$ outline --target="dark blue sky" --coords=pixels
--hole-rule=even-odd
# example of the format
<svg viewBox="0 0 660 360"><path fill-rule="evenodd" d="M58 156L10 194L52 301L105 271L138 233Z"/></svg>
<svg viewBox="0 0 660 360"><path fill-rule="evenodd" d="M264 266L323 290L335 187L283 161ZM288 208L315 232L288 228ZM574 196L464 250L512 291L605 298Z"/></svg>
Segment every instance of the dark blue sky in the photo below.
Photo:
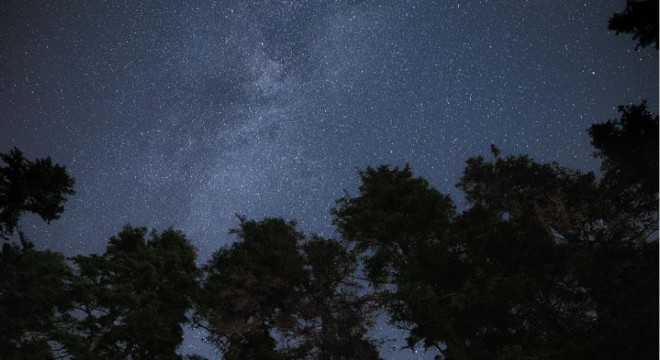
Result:
<svg viewBox="0 0 660 360"><path fill-rule="evenodd" d="M463 204L454 186L468 156L487 154L493 141L507 154L528 154L539 161L557 161L566 166L596 170L586 130L592 123L617 117L616 106L648 99L651 110L658 111L658 51L651 48L636 52L630 36L616 36L607 30L607 17L626 6L623 0L575 1L216 1L6 1L0 2L0 153L19 146L30 158L48 156L65 165L76 179L77 194L68 202L63 217L49 226L29 219L23 225L37 244L69 254L103 252L108 237L126 223L162 229L170 225L183 230L199 250L201 260L232 239L226 231L236 225L235 212L254 218L277 215L298 220L301 230L333 236L328 211L345 188L354 193L357 183L356 169L369 165L410 163L414 171ZM185 346L197 346L190 338Z"/></svg>

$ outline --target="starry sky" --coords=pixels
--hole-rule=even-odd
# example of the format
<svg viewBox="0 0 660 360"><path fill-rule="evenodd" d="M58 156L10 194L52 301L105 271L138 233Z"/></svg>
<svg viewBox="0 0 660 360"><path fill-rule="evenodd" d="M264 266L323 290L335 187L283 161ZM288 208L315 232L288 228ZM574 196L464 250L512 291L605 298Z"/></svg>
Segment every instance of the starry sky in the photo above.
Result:
<svg viewBox="0 0 660 360"><path fill-rule="evenodd" d="M658 112L658 51L652 48L635 51L631 37L607 31L607 18L626 6L623 0L558 1L554 0L330 1L29 1L7 0L0 2L0 153L19 146L29 158L48 156L67 167L76 180L76 191L61 219L48 225L29 217L22 224L36 245L70 254L103 252L108 238L127 223L161 229L171 226L183 230L198 249L200 261L207 260L215 249L234 240L226 232L237 224L236 212L251 218L278 216L297 220L302 231L334 236L328 211L345 190L354 194L358 183L355 169L378 164L409 165L463 207L465 202L454 187L469 156L488 153L493 142L506 154L527 154L540 161L556 161L571 168L597 170L586 129L593 123L617 117L616 106L648 100L651 111ZM188 333L183 352L199 346L201 334Z"/></svg>

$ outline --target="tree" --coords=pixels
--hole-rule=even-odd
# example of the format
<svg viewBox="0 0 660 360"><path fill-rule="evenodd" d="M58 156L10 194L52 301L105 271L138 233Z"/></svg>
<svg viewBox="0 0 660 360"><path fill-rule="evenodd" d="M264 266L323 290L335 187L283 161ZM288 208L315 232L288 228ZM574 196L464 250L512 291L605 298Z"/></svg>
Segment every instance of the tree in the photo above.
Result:
<svg viewBox="0 0 660 360"><path fill-rule="evenodd" d="M407 165L402 169L397 168L391 169L386 165L375 169L370 167L359 173L362 183L359 189L360 195L353 198L346 196L337 201L338 207L332 210L333 221L344 239L355 244L357 251L373 250L373 253L363 258L368 277L377 285L385 284L392 281L393 272L400 257L409 252L419 239L430 239L435 235L444 232L454 212L454 205L449 197L430 187L429 183L424 178L413 178L411 168Z"/></svg>
<svg viewBox="0 0 660 360"><path fill-rule="evenodd" d="M484 227L478 226L487 222L478 218L457 227L469 230L466 251L468 258L478 254L475 264L486 264L495 279L511 281L516 291L508 290L499 301L509 305L508 312L515 315L512 323L506 326L510 334L520 334L498 345L496 353L508 358L532 358L536 356L550 359L587 357L594 350L589 329L593 326L596 310L591 293L592 285L581 274L588 268L585 264L593 260L593 245L602 233L602 222L606 201L600 192L594 174L565 169L555 163L540 164L525 156L511 156L504 158L496 156L492 162L486 162L481 156L468 159L466 168L457 186L463 190L473 207L460 217L470 217L472 213L481 213L492 221ZM494 229L506 229L502 236L491 236ZM494 322L495 328L502 328L502 323Z"/></svg>
<svg viewBox="0 0 660 360"><path fill-rule="evenodd" d="M52 340L60 324L60 317L70 310L69 294L66 289L72 275L63 255L55 252L37 250L27 241L23 239L22 245L5 243L0 252L0 308L0 353L4 359L26 359L47 358L51 357L51 348L48 341Z"/></svg>
<svg viewBox="0 0 660 360"><path fill-rule="evenodd" d="M633 40L637 40L636 50L639 47L645 47L654 43L657 50L658 48L658 15L659 9L657 0L626 0L626 9L622 12L613 14L608 23L608 29L615 31L617 35L621 33L633 33Z"/></svg>
<svg viewBox="0 0 660 360"><path fill-rule="evenodd" d="M67 196L75 193L73 189L74 180L67 173L65 167L52 163L50 157L30 161L25 158L20 150L14 148L7 154L0 154L0 158L6 165L0 167L0 236L6 240L16 229L19 219L24 212L31 212L39 216L46 221L57 219L63 210L63 203L67 201Z"/></svg>
<svg viewBox="0 0 660 360"><path fill-rule="evenodd" d="M362 182L359 188L359 195L355 197L346 196L338 200L338 207L333 210L334 222L343 238L354 246L355 250L364 262L368 279L378 291L381 303L389 312L396 325L410 328L409 342L411 346L421 340L428 346L440 346L440 342L449 343L460 337L454 333L455 325L448 314L455 301L460 301L460 296L455 293L456 288L462 282L463 270L460 260L460 250L448 235L454 216L454 206L450 199L431 187L425 179L413 177L411 169L407 166L402 169L383 166L359 172ZM448 345L455 351L455 345Z"/></svg>
<svg viewBox="0 0 660 360"><path fill-rule="evenodd" d="M611 203L610 212L605 217L611 228L618 228L617 236L629 236L642 241L657 230L658 194L658 148L659 144L658 133L658 116L649 112L645 101L639 105L619 106L620 118L593 125L589 130L593 145L597 150L594 155L602 160L601 167L603 178L600 191L604 192Z"/></svg>
<svg viewBox="0 0 660 360"><path fill-rule="evenodd" d="M186 314L191 305L191 299L196 291L196 281L195 251L183 234L170 228L159 234L153 230L146 239L147 232L146 228L136 228L126 225L118 235L111 238L106 252L102 255L77 256L73 258L76 268L76 277L71 286L72 301L75 312L70 314L69 327L58 340L65 345L70 355L78 359L94 359L100 357L110 359L179 359L176 350L182 340L183 332L181 324L187 321Z"/></svg>
<svg viewBox="0 0 660 360"><path fill-rule="evenodd" d="M147 229L127 226L116 236L111 238L106 252L102 255L77 256L72 259L73 271L62 254L49 251L38 251L19 229L18 236L20 243L5 243L0 253L0 353L8 359L59 358L94 359L181 359L175 352L182 339L181 324L187 320L186 315L197 287L196 280L195 251L182 233L169 229L159 234L153 230L146 241ZM0 168L0 234L6 241L16 231L20 217L25 212L35 213L47 221L58 219L67 195L73 194L73 179L68 176L64 167L52 163L50 158L27 161L19 150L13 149L9 155L0 155L6 166Z"/></svg>
<svg viewBox="0 0 660 360"><path fill-rule="evenodd" d="M447 359L551 359L600 357L611 359L625 357L648 358L656 350L657 335L657 243L627 227L620 227L614 218L637 224L653 215L657 223L657 180L650 176L657 161L657 121L646 121L639 131L625 119L634 109L627 108L620 123L593 127L592 133L604 163L604 176L599 182L593 174L566 169L556 164L540 164L525 156L500 157L500 150L493 146L494 159L488 162L482 157L471 157L458 184L472 207L456 215L450 200L435 190L422 178L415 178L408 167L391 169L385 166L360 172L362 182L357 197L344 196L333 211L334 221L344 239L351 243L364 261L369 279L380 293L379 298L396 325L410 329L409 345L422 341L426 347L434 347ZM625 205L617 197L620 189L631 189L635 203Z"/></svg>
<svg viewBox="0 0 660 360"><path fill-rule="evenodd" d="M593 338L597 340L597 348L601 358L617 358L626 357L648 359L657 357L657 346L648 346L658 342L658 243L657 239L658 221L658 116L650 113L644 101L641 105L619 106L620 118L591 126L590 132L592 143L597 150L594 155L602 160L601 167L603 175L599 188L600 193L606 198L602 230L597 234L589 264L584 273L590 286L598 317Z"/></svg>
<svg viewBox="0 0 660 360"><path fill-rule="evenodd" d="M295 223L276 218L269 218L258 221L250 220L240 217L240 228L230 231L238 236L238 241L217 251L210 262L205 265L200 294L197 305L197 316L201 326L205 326L211 333L210 339L220 348L225 359L322 359L327 360L378 359L378 352L374 344L366 335L369 323L368 302L358 295L359 285L354 281L355 260L341 243L316 236L307 238L295 229Z"/></svg>
<svg viewBox="0 0 660 360"><path fill-rule="evenodd" d="M198 316L206 322L211 334L211 340L223 351L225 359L279 359L284 357L283 352L276 350L275 330L285 337L296 327L294 312L300 300L300 291L306 280L302 256L297 250L303 235L295 231L295 224L286 222L280 219L266 219L257 222L240 218L240 227L230 232L238 236L239 240L231 246L220 249L213 256L211 261L203 266L203 276L200 295L197 302Z"/></svg>
<svg viewBox="0 0 660 360"><path fill-rule="evenodd" d="M301 245L305 267L308 273L307 282L303 288L303 300L298 311L301 321L297 336L301 339L301 343L294 353L294 358L303 358L325 360L367 359L379 360L378 350L374 341L368 338L367 332L371 323L373 299L359 293L365 289L355 278L356 270L356 259L343 244L335 240L313 236Z"/></svg>
<svg viewBox="0 0 660 360"><path fill-rule="evenodd" d="M596 222L602 218L602 200L599 196L595 175L567 169L556 163L540 164L525 156L500 157L493 150L494 162L487 162L480 156L469 158L466 162L466 168L456 187L462 190L470 204L484 208L499 217L511 220L521 220L525 218L542 226L551 227L557 234L575 241L588 238L589 234L588 229L595 226Z"/></svg>
<svg viewBox="0 0 660 360"><path fill-rule="evenodd" d="M58 330L62 315L67 313L70 308L67 287L72 275L63 255L52 251L38 251L23 233L18 231L18 243L5 243L0 252L0 352L3 357L12 359L45 358L50 357L52 349L49 342ZM21 216L26 212L32 212L47 221L57 219L62 211L66 196L74 193L73 180L66 172L65 168L57 164L53 165L50 158L38 159L33 162L25 159L21 151L14 147L9 154L0 154L0 158L5 165L0 167L0 237L5 240L10 240L10 236L16 231Z"/></svg>

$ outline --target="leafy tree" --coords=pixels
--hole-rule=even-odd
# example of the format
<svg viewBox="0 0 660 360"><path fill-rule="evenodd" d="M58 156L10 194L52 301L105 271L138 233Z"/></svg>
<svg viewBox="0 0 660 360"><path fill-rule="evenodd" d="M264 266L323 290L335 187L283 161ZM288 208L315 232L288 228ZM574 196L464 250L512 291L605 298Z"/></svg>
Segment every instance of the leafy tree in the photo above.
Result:
<svg viewBox="0 0 660 360"><path fill-rule="evenodd" d="M341 243L316 236L307 239L295 229L295 223L273 218L257 221L240 218L240 228L231 231L239 237L237 242L216 252L210 262L203 267L202 289L197 304L199 321L211 332L211 340L222 350L225 359L324 359L328 360L367 359L379 359L376 347L366 336L368 325L368 302L358 295L360 287L354 280L355 260Z"/></svg>
<svg viewBox="0 0 660 360"><path fill-rule="evenodd" d="M276 341L273 335L276 330L283 336L293 331L296 325L296 320L293 314L300 300L300 290L306 280L306 274L303 268L303 258L297 250L303 235L296 231L293 223L288 223L280 219L265 219L259 222L240 218L240 227L230 232L239 236L239 241L230 246L217 251L210 262L203 267L204 274L197 306L200 317L204 319L211 333L211 340L223 351L225 359L279 359L284 357L283 352L276 350Z"/></svg>
<svg viewBox="0 0 660 360"><path fill-rule="evenodd" d="M153 231L145 241L146 229L127 226L116 236L111 238L106 254L73 257L74 272L61 254L48 251L38 251L19 229L20 244L5 243L0 254L0 352L7 359L59 358L94 359L102 358L111 359L180 359L175 351L182 339L181 323L186 321L186 312L191 306L190 300L196 289L195 250L180 232L169 229L159 234ZM6 241L15 232L21 215L26 212L35 213L47 221L58 219L67 195L73 194L73 179L68 176L64 167L52 163L50 158L27 161L18 149L13 149L8 155L0 155L6 166L0 168L0 234Z"/></svg>
<svg viewBox="0 0 660 360"><path fill-rule="evenodd" d="M598 182L594 174L565 169L556 164L540 164L525 156L500 157L500 150L493 146L494 161L488 162L481 157L470 158L458 185L472 206L461 214L455 214L450 200L431 187L424 179L412 177L412 170L384 167L359 172L362 182L357 196L341 198L333 214L339 231L364 259L368 277L379 292L381 301L395 323L410 330L409 343L423 342L426 347L436 347L446 359L541 359L590 358L597 353L599 358L649 358L657 341L657 242L619 225L614 218L637 224L651 216L657 217L657 180L650 176L657 161L657 121L638 109L626 108L621 121L593 127L594 141L604 162L604 177ZM631 127L625 118L636 110L650 121ZM635 202L630 204L617 198L621 189L630 191ZM636 161L637 157L649 160L648 165Z"/></svg>
<svg viewBox="0 0 660 360"><path fill-rule="evenodd" d="M595 344L593 353L604 359L613 359L625 357L644 359L657 358L658 330L658 244L657 240L658 220L658 116L649 112L645 102L639 105L619 106L620 118L590 127L591 142L597 150L595 155L602 160L601 168L603 175L599 189L605 200L602 230L596 233L589 258L584 262L582 273L590 290L597 317L592 335Z"/></svg>
<svg viewBox="0 0 660 360"><path fill-rule="evenodd" d="M655 44L656 50L658 47L658 16L659 8L657 0L626 0L626 9L622 12L613 14L609 21L608 26L609 30L615 31L617 35L621 33L633 33L633 40L637 40L638 44L636 48Z"/></svg>
<svg viewBox="0 0 660 360"><path fill-rule="evenodd" d="M106 359L179 359L174 350L181 344L183 333L181 324L187 321L186 312L191 307L191 299L196 290L195 250L182 233L169 229L159 234L153 231L146 240L147 229L127 226L117 235L111 238L107 250L103 255L77 256L73 258L78 275L72 284L72 300L76 312L69 315L70 327L59 339L75 359Z"/></svg>
<svg viewBox="0 0 660 360"><path fill-rule="evenodd" d="M457 223L457 229L469 229L471 235L466 238L468 258L479 255L474 263L489 270L494 279L507 281L516 291L507 290L499 300L509 307L501 309L514 315L512 323L505 326L510 334L523 335L510 338L490 350L506 358L584 358L592 349L588 329L592 326L596 309L590 294L589 282L581 275L586 261L593 258L593 243L602 232L602 208L605 201L601 198L594 174L568 170L556 164L539 164L525 156L512 156L505 158L496 156L493 162L485 162L482 157L468 158L466 170L458 184L473 207L460 217L466 218L480 212L491 219L490 224L480 228L486 222L478 218L463 224ZM493 229L507 229L502 235L492 237ZM501 328L503 323L494 322L495 328ZM478 277L489 278L483 274Z"/></svg>
<svg viewBox="0 0 660 360"><path fill-rule="evenodd" d="M57 219L63 210L63 203L67 200L66 196L74 194L73 188L74 180L67 173L65 167L53 163L49 157L31 161L26 159L20 150L14 148L7 154L0 154L0 158L6 165L0 167L0 237L7 239L16 229L20 216L25 212L31 212L38 215L45 221Z"/></svg>
<svg viewBox="0 0 660 360"><path fill-rule="evenodd" d="M658 133L658 116L649 112L645 101L639 105L619 106L620 118L591 126L589 130L593 145L597 150L594 155L602 160L601 167L603 174L600 191L605 192L610 203L610 212L604 216L611 228L618 228L617 232L609 231L618 236L629 236L641 241L657 231L658 191L658 148L659 144Z"/></svg>
<svg viewBox="0 0 660 360"><path fill-rule="evenodd" d="M60 317L71 308L66 287L72 275L70 270L61 254L49 251L38 251L26 240L22 238L22 244L5 243L0 252L0 308L0 353L3 359L25 359L48 358L52 355L49 343L60 324Z"/></svg>
<svg viewBox="0 0 660 360"><path fill-rule="evenodd" d="M72 275L63 255L55 252L36 250L31 242L19 230L18 235L19 243L5 243L0 252L0 352L3 358L18 359L48 358L52 350L49 342L58 330L61 318L70 308L67 286ZM31 161L25 159L21 151L14 147L9 154L0 154L4 166L0 166L0 237L7 241L16 230L20 217L27 211L38 215L47 221L57 219L62 211L66 196L73 194L73 180L62 166L55 164L48 158Z"/></svg>
<svg viewBox="0 0 660 360"><path fill-rule="evenodd" d="M464 173L457 185L464 193L468 201L473 205L482 207L500 217L510 220L521 220L525 218L541 226L551 227L557 235L574 240L586 240L589 236L588 229L594 227L596 222L601 218L602 203L593 173L583 173L561 167L557 163L540 164L525 156L511 156L504 158L498 155L494 149L494 162L487 162L480 156L469 158Z"/></svg>
<svg viewBox="0 0 660 360"><path fill-rule="evenodd" d="M516 199L517 190L511 190L500 198L488 198L462 214L456 215L451 201L428 184L425 179L413 177L409 166L402 169L382 167L360 172L362 181L358 196L341 198L333 212L338 229L344 238L353 243L365 262L370 280L379 291L381 302L397 325L409 329L409 346L422 341L426 347L434 347L450 359L494 358L509 345L522 345L533 350L547 345L541 337L557 337L578 320L587 298L576 289L555 279L566 279L567 271L561 258L563 249L556 248L553 233L522 207L534 209L534 204L526 204L531 198L541 202L541 197L532 196L532 190ZM481 159L473 159L474 178L490 179L494 186L505 188L510 174L526 174L530 167L545 169L545 173L539 175L539 184L545 184L549 175L565 177L577 186L593 183L593 175L578 176L555 166L542 167L525 158L513 158L508 161L502 158L496 171ZM466 183L473 191L491 194L486 184ZM558 298L566 304L560 311L553 308ZM504 209L494 209L499 204L516 206ZM554 213L545 214L539 211L536 215L546 217Z"/></svg>
<svg viewBox="0 0 660 360"><path fill-rule="evenodd" d="M453 297L452 286L461 269L454 266L458 260L457 248L449 243L448 231L454 216L454 206L450 199L431 187L425 179L413 177L411 169L407 166L402 169L383 166L376 169L369 168L359 173L362 181L357 197L346 196L338 201L338 207L333 210L334 222L343 238L351 243L364 262L368 278L379 292L379 296L394 321L401 326L411 326L410 345L422 339L429 346L435 346L440 338L445 342L450 341L448 333L452 326L443 314L442 306L434 306L445 300L450 304ZM438 287L448 285L437 293L431 284L438 280Z"/></svg>
<svg viewBox="0 0 660 360"><path fill-rule="evenodd" d="M371 308L373 300L370 296L361 296L362 285L355 280L356 260L344 245L337 241L314 236L302 245L305 267L309 275L303 291L303 300L299 311L302 322L297 334L302 340L295 354L294 358L307 358L323 360L360 359L379 359L378 350L373 340L369 339L366 333L371 322Z"/></svg>
<svg viewBox="0 0 660 360"><path fill-rule="evenodd" d="M376 286L392 281L393 272L402 255L407 254L420 239L429 239L436 235L444 232L454 212L454 205L449 198L431 187L425 179L412 177L412 171L408 165L401 169L382 166L376 169L370 168L359 172L362 183L359 189L360 196L352 198L346 196L338 200L338 207L332 210L333 221L344 239L355 244L357 251L373 250L372 254L363 258L368 277Z"/></svg>

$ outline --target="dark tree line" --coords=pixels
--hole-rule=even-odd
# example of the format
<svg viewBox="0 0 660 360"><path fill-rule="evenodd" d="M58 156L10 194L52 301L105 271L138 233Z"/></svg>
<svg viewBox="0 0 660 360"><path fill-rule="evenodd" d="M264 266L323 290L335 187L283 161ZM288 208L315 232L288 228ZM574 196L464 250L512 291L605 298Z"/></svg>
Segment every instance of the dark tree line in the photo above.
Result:
<svg viewBox="0 0 660 360"><path fill-rule="evenodd" d="M408 343L437 350L439 359L489 359L516 360L657 358L658 342L658 119L644 103L619 107L620 118L593 125L589 130L596 157L601 160L601 175L568 169L556 163L539 163L527 156L506 156L493 144L491 158L470 157L457 185L470 205L459 212L451 199L406 167L382 166L361 170L359 193L342 197L331 211L340 240L299 233L295 223L276 218L250 220L240 216L234 243L218 249L207 263L197 268L195 250L183 233L169 228L161 233L127 225L109 240L105 253L67 258L56 252L37 249L20 229L20 217L28 211L47 221L57 219L68 196L74 195L73 181L64 168L48 158L29 161L17 148L0 157L0 233L3 243L0 259L0 359L202 359L198 355L178 356L185 323L204 328L225 359L379 359L380 340L368 335L378 313L386 312L394 325L409 330ZM610 18L610 29L633 33L640 46L657 44L657 17L646 16L649 6L657 16L657 1L629 1L625 11Z"/></svg>
<svg viewBox="0 0 660 360"><path fill-rule="evenodd" d="M378 359L379 341L367 335L376 313L385 310L395 325L409 330L408 343L436 349L444 359L650 359L656 356L658 336L658 177L658 119L644 104L620 107L620 118L591 126L590 133L596 156L602 160L602 177L565 168L555 163L541 164L526 156L503 156L494 145L491 158L471 157L458 184L471 206L459 213L450 198L434 189L426 179L415 177L410 167L381 166L360 171L361 184L358 194L341 197L332 212L341 240L302 235L293 223L272 217L258 221L241 218L234 244L219 249L201 269L195 266L195 250L182 233L169 229L159 233L129 226L110 239L105 253L68 258L51 251L38 251L20 231L15 215L3 223L5 241L0 256L0 353L4 358L147 359L181 359L176 351L182 340L182 325L188 322L208 330L210 339L227 359ZM59 214L73 183L63 167L43 159L29 162L15 149L0 168L3 196L10 199L16 186L6 174L22 173L30 164L43 163L36 183L51 184L48 177L55 176L57 186L24 187L21 196L26 202L3 202L2 213L36 212L48 220ZM48 199L44 205L33 199Z"/></svg>
<svg viewBox="0 0 660 360"><path fill-rule="evenodd" d="M564 168L555 163L540 164L525 156L500 157L498 148L493 147L493 160L471 157L458 184L471 206L458 215L449 198L437 192L422 178L414 177L410 168L369 168L360 173L362 183L357 196L341 198L332 214L343 238L353 246L364 262L367 276L394 321L410 330L409 343L435 347L445 359L650 359L657 356L658 331L657 182L658 119L642 105L621 108L622 119L592 126L590 132L599 157L603 159L601 180L594 175Z"/></svg>

